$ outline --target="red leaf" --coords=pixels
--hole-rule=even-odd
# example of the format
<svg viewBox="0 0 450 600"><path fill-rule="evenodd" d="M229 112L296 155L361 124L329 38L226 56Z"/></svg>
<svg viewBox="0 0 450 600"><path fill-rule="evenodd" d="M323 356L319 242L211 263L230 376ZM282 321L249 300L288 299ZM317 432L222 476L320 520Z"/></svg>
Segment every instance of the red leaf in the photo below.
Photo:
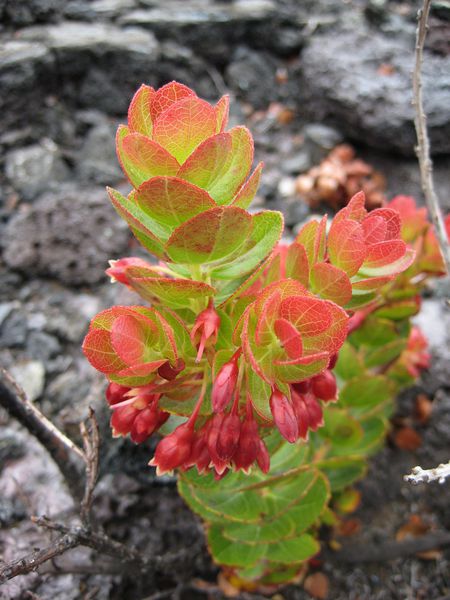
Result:
<svg viewBox="0 0 450 600"><path fill-rule="evenodd" d="M175 175L179 168L179 164L176 159L167 152L162 146L139 133L127 133L127 128L119 127L116 139L118 158L123 170L133 186L137 187L150 178L159 175Z"/></svg>
<svg viewBox="0 0 450 600"><path fill-rule="evenodd" d="M331 323L331 314L325 301L312 298L296 296L292 296L283 300L281 303L279 313L281 317L291 322L299 331L301 335L306 337L313 336L320 334L330 327Z"/></svg>
<svg viewBox="0 0 450 600"><path fill-rule="evenodd" d="M311 283L313 291L323 298L331 300L342 306L348 303L352 297L352 285L349 278L345 272L332 264L321 262L312 266L311 273Z"/></svg>
<svg viewBox="0 0 450 600"><path fill-rule="evenodd" d="M151 107L151 115L154 122L157 119L159 115L175 103L183 99L190 97L196 97L195 92L188 87L175 81L172 81L157 90L152 98Z"/></svg>
<svg viewBox="0 0 450 600"><path fill-rule="evenodd" d="M346 339L348 332L348 322L349 318L345 310L338 306L333 302L326 300L322 300L326 304L331 316L331 323L328 329L321 334L303 339L304 344L304 348L311 352L326 351L332 354L338 351Z"/></svg>
<svg viewBox="0 0 450 600"><path fill-rule="evenodd" d="M353 196L345 207L338 212L333 219L333 223L337 223L345 219L346 220L348 219L358 221L356 222L361 222L367 214L365 207L365 195L363 191L360 191Z"/></svg>
<svg viewBox="0 0 450 600"><path fill-rule="evenodd" d="M249 207L255 196L259 186L262 170L264 163L260 162L257 166L252 174L248 180L243 184L234 198L231 204L232 206L236 206L245 209Z"/></svg>
<svg viewBox="0 0 450 600"><path fill-rule="evenodd" d="M150 112L150 106L152 97L155 95L155 90L151 87L143 84L135 94L129 107L128 114L128 124L130 131L140 133L147 136L151 136L152 132L152 120Z"/></svg>
<svg viewBox="0 0 450 600"><path fill-rule="evenodd" d="M364 267L375 268L381 267L393 263L401 258L405 255L407 248L405 242L402 240L388 240L372 245L368 250L368 252L364 262Z"/></svg>
<svg viewBox="0 0 450 600"><path fill-rule="evenodd" d="M228 122L229 112L229 95L224 95L219 100L215 107L217 123L216 128L217 133L223 132Z"/></svg>
<svg viewBox="0 0 450 600"><path fill-rule="evenodd" d="M372 217L379 217L383 218L386 223L387 229L386 240L393 239L397 239L401 237L401 221L399 213L397 211L390 208L380 208L371 212L369 216Z"/></svg>
<svg viewBox="0 0 450 600"><path fill-rule="evenodd" d="M105 373L113 373L126 366L125 365L115 351L111 343L110 333L106 330L102 329L91 329L85 337L82 348L85 355L93 367L99 371Z"/></svg>
<svg viewBox="0 0 450 600"><path fill-rule="evenodd" d="M216 206L214 202L207 192L192 184L177 177L155 177L144 183L137 189L136 198L138 205L146 212L158 221L174 228L196 215Z"/></svg>
<svg viewBox="0 0 450 600"><path fill-rule="evenodd" d="M154 341L157 334L157 329L153 322L144 317L130 316L125 315L117 318L112 325L111 334L111 342L113 347L117 354L126 364L130 366L145 362L145 356Z"/></svg>
<svg viewBox="0 0 450 600"><path fill-rule="evenodd" d="M328 237L328 253L331 262L346 272L349 277L356 274L364 261L366 253L366 246L364 242L364 234L361 225L353 220L344 219L337 222L333 220Z"/></svg>
<svg viewBox="0 0 450 600"><path fill-rule="evenodd" d="M307 288L309 284L309 263L305 248L301 243L293 242L288 248L285 259L285 277L294 279L300 282Z"/></svg>
<svg viewBox="0 0 450 600"><path fill-rule="evenodd" d="M153 139L164 148L182 164L196 147L207 138L215 134L216 128L216 117L214 108L206 102L196 97L190 97L179 101L169 107L159 115L154 124Z"/></svg>
<svg viewBox="0 0 450 600"><path fill-rule="evenodd" d="M369 214L369 216L363 220L362 224L366 244L371 245L385 240L386 235L387 231L387 224L385 220L380 216L374 216L373 214Z"/></svg>
<svg viewBox="0 0 450 600"><path fill-rule="evenodd" d="M301 357L303 353L303 346L301 336L295 327L287 320L282 318L280 319L276 319L274 323L274 329L277 336L290 359L297 359Z"/></svg>

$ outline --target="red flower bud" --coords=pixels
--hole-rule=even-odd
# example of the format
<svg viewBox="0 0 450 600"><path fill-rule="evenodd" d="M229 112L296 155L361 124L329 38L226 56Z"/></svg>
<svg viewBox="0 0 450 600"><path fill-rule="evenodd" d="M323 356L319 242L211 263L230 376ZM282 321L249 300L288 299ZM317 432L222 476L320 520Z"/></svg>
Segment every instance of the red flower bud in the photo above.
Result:
<svg viewBox="0 0 450 600"><path fill-rule="evenodd" d="M233 457L238 445L241 426L241 422L238 416L233 414L227 414L222 421L221 426L216 445L216 452L220 459L228 461Z"/></svg>
<svg viewBox="0 0 450 600"><path fill-rule="evenodd" d="M121 407L117 408L112 414L110 421L110 424L113 430L113 437L123 436L129 433L133 425L134 421L140 410L131 405Z"/></svg>
<svg viewBox="0 0 450 600"><path fill-rule="evenodd" d="M256 457L257 463L259 467L264 474L268 473L270 469L270 456L268 452L267 448L263 441L259 439L259 450Z"/></svg>
<svg viewBox="0 0 450 600"><path fill-rule="evenodd" d="M208 342L215 343L217 339L218 332L220 325L220 318L213 306L211 302L210 305L197 316L195 323L191 331L191 338L194 343L198 337L199 341L198 352L196 362L199 362L203 354L205 346Z"/></svg>
<svg viewBox="0 0 450 600"><path fill-rule="evenodd" d="M310 390L311 384L311 379L309 379L304 381L295 383L290 387L300 394L306 393Z"/></svg>
<svg viewBox="0 0 450 600"><path fill-rule="evenodd" d="M171 381L176 378L179 373L184 370L185 366L183 359L179 358L174 366L171 365L169 361L166 362L158 368L158 373L162 378L168 380L166 381Z"/></svg>
<svg viewBox="0 0 450 600"><path fill-rule="evenodd" d="M169 417L169 413L161 411L155 402L152 405L140 411L135 418L130 433L131 439L136 443L142 443L156 431Z"/></svg>
<svg viewBox="0 0 450 600"><path fill-rule="evenodd" d="M237 382L239 372L236 354L230 360L221 367L214 381L211 398L212 402L213 411L217 413L222 412L229 403L232 398Z"/></svg>
<svg viewBox="0 0 450 600"><path fill-rule="evenodd" d="M288 399L282 392L275 388L274 389L270 398L270 407L275 423L281 434L288 442L293 443L297 440L299 436L297 420L293 406Z"/></svg>
<svg viewBox="0 0 450 600"><path fill-rule="evenodd" d="M234 455L233 459L236 469L241 469L247 472L257 458L260 447L259 443L260 441L257 424L252 415L250 418L246 418L242 424L240 434L238 446Z"/></svg>
<svg viewBox="0 0 450 600"><path fill-rule="evenodd" d="M109 383L109 384L106 390L105 395L107 401L110 406L114 405L126 399L125 396L130 390L131 388L114 383Z"/></svg>
<svg viewBox="0 0 450 600"><path fill-rule="evenodd" d="M130 285L126 273L126 269L129 267L144 267L149 268L151 265L143 259L136 257L130 257L117 260L109 260L110 267L105 271L107 275L109 275L112 281L117 281L123 284Z"/></svg>
<svg viewBox="0 0 450 600"><path fill-rule="evenodd" d="M337 361L339 357L339 353L336 353L331 356L328 366L328 369L331 370L336 366Z"/></svg>
<svg viewBox="0 0 450 600"><path fill-rule="evenodd" d="M228 460L220 457L217 451L218 440L221 432L222 424L226 416L224 413L218 413L210 420L208 429L207 442L207 446L211 457L211 461L217 473L221 474L228 467Z"/></svg>
<svg viewBox="0 0 450 600"><path fill-rule="evenodd" d="M177 427L171 434L161 440L156 447L155 454L149 465L157 467L157 474L160 475L171 471L187 462L190 456L195 433L192 425L189 421Z"/></svg>
<svg viewBox="0 0 450 600"><path fill-rule="evenodd" d="M336 379L333 373L329 370L325 370L325 371L316 376L312 378L311 383L311 390L314 395L321 400L328 402L337 399L337 388Z"/></svg>
<svg viewBox="0 0 450 600"><path fill-rule="evenodd" d="M304 440L307 440L308 436L309 422L309 415L306 404L304 400L304 396L300 394L294 389L292 389L291 394L292 403L294 408L298 426L299 437Z"/></svg>
<svg viewBox="0 0 450 600"><path fill-rule="evenodd" d="M321 405L319 401L315 398L313 394L308 393L303 396L306 406L308 412L309 422L309 427L312 431L316 431L319 427L323 425L323 413Z"/></svg>
<svg viewBox="0 0 450 600"><path fill-rule="evenodd" d="M208 428L204 426L202 429L196 432L192 446L191 454L188 462L183 466L189 468L195 465L199 474L203 474L208 471L211 460L207 445L207 440Z"/></svg>

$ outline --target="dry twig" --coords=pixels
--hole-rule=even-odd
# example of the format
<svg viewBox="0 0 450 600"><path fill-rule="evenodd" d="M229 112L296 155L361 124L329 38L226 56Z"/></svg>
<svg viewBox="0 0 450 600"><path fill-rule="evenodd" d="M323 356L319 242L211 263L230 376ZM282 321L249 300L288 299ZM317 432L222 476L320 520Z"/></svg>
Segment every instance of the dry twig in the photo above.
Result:
<svg viewBox="0 0 450 600"><path fill-rule="evenodd" d="M365 544L355 544L349 545L333 555L338 560L344 562L356 563L377 562L382 562L408 556L412 556L418 553L437 549L450 545L450 532L446 531L438 531L415 538L400 541L388 541L378 545L363 543Z"/></svg>
<svg viewBox="0 0 450 600"><path fill-rule="evenodd" d="M404 476L404 480L411 483L416 484L424 482L427 483L437 480L441 485L445 482L446 478L450 477L450 462L445 464L441 464L434 468L428 469L424 469L419 466L414 467L411 473Z"/></svg>
<svg viewBox="0 0 450 600"><path fill-rule="evenodd" d="M423 51L428 28L428 22L431 0L424 0L423 8L418 12L418 25L416 34L415 61L413 76L413 105L415 109L415 115L414 119L418 143L416 148L416 152L419 162L422 188L436 233L448 274L450 274L450 247L447 237L438 198L434 186L432 161L430 155L430 144L427 131L426 118L423 105L422 80Z"/></svg>
<svg viewBox="0 0 450 600"><path fill-rule="evenodd" d="M10 415L17 419L44 447L48 452L58 467L64 478L72 495L77 501L83 497L83 473L85 465L85 456L82 450L39 411L37 407L27 399L25 393L6 370L0 368L0 405L4 407Z"/></svg>

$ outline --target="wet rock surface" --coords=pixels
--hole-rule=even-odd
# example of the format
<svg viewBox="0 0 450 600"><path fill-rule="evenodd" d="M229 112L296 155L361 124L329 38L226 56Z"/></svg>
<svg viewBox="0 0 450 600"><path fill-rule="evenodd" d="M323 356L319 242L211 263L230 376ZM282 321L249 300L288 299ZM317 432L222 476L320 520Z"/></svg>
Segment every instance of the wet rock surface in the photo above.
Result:
<svg viewBox="0 0 450 600"><path fill-rule="evenodd" d="M15 580L0 590L0 599L37 597L42 600L95 598L115 600L141 599L161 590L170 598L178 581L184 580L180 598L222 598L222 592L194 589L189 582L197 577L213 585L218 572L206 553L201 525L177 495L173 478L157 479L147 465L153 442L139 446L110 437L107 410L102 399L103 385L79 350L91 316L110 305L140 302L130 291L109 284L104 273L108 259L143 253L109 203L102 185L113 184L128 191L114 155L114 133L136 88L143 82L156 86L175 78L193 87L202 96L213 101L225 92L232 96L231 126L245 121L255 138L255 158L266 163L254 207L283 210L289 237L311 213L295 192L295 177L321 161L336 143L353 141L358 155L381 171L387 179L387 196L403 192L421 198L419 173L412 154L414 142L408 83L417 3L356 1L352 3L281 0L197 0L193 2L146 0L31 0L22 3L6 0L0 3L0 90L0 363L21 377L35 401L64 431L78 440L78 425L93 404L102 428L101 478L96 494L96 515L112 536L156 555L188 546L194 548L177 579L161 578L142 589L126 574L35 574ZM399 399L398 417L412 419L416 393L427 393L434 402L430 423L419 427L423 445L415 452L400 451L389 444L372 462L368 478L359 485L364 498L357 517L364 526L357 540L376 547L382 540L391 539L409 514L422 510L439 527L449 527L448 502L440 485L412 487L401 479L416 463L427 467L448 459L449 412L448 341L443 334L444 305L438 289L425 304L421 323L433 339L434 366L421 382ZM30 524L29 516L40 512L56 516L71 503L52 461L32 438L0 411L0 553L5 561L28 552L30 547L47 544L50 537ZM340 564L331 553L322 568L331 581L329 600L369 599L440 598L448 594L448 553L435 562L413 558L359 567ZM436 187L446 209L450 210L450 146L449 56L446 48L447 12L433 12L433 25L425 57L430 131L435 158ZM56 562L62 571L92 562L90 551L80 549ZM307 593L293 585L280 593L287 600L307 600Z"/></svg>

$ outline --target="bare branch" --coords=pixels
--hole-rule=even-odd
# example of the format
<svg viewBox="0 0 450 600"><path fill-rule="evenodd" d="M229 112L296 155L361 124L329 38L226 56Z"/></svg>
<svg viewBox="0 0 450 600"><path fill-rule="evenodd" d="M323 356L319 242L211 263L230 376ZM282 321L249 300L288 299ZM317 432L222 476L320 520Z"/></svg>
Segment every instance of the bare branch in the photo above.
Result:
<svg viewBox="0 0 450 600"><path fill-rule="evenodd" d="M423 105L422 80L423 51L428 27L428 22L431 0L424 0L423 8L418 13L418 25L416 34L415 63L413 75L413 105L415 109L415 125L418 143L416 151L419 162L422 188L436 233L447 271L450 275L450 247L447 237L438 198L434 188L433 175L432 171L433 167L430 155L430 145L427 131L426 118Z"/></svg>
<svg viewBox="0 0 450 600"><path fill-rule="evenodd" d="M49 545L41 550L35 551L0 568L0 584L19 575L24 575L37 570L38 567L49 560L64 553L68 550L74 548L79 545L79 541L76 535L68 533L61 536Z"/></svg>
<svg viewBox="0 0 450 600"><path fill-rule="evenodd" d="M416 484L423 482L428 483L437 480L440 484L444 483L447 477L450 477L450 462L445 464L441 464L434 468L428 469L424 469L419 466L413 467L411 474L404 476L404 480L411 483Z"/></svg>
<svg viewBox="0 0 450 600"><path fill-rule="evenodd" d="M420 552L424 552L448 546L450 545L450 532L446 531L437 531L416 538L406 539L402 541L387 541L378 545L372 544L352 544L344 547L338 552L332 555L338 560L344 562L358 563L375 562L383 562L397 558L415 555Z"/></svg>
<svg viewBox="0 0 450 600"><path fill-rule="evenodd" d="M81 499L83 495L83 473L85 465L85 457L83 451L71 440L66 436L48 419L39 410L36 406L27 399L25 393L6 370L0 368L0 404L15 418L41 443L51 456L65 479L71 493L75 499Z"/></svg>
<svg viewBox="0 0 450 600"><path fill-rule="evenodd" d="M98 474L99 452L100 440L98 423L94 411L90 406L89 411L89 423L88 428L85 423L81 423L80 430L83 438L85 461L86 459L86 471L85 490L83 499L81 503L81 519L84 525L90 526L90 516L92 501L92 496L97 480Z"/></svg>

